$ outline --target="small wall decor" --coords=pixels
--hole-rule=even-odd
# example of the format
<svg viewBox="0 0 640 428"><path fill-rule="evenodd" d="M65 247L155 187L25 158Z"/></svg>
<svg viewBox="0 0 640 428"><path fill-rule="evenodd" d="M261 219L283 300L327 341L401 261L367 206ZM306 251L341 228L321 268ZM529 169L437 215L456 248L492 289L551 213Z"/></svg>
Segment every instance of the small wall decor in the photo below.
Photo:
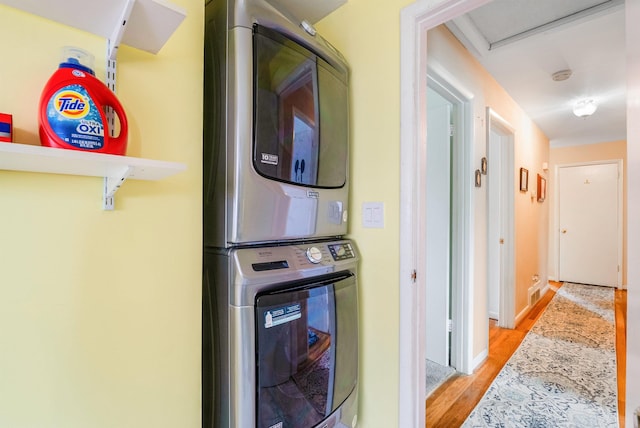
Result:
<svg viewBox="0 0 640 428"><path fill-rule="evenodd" d="M537 200L538 202L542 202L545 200L546 196L546 179L544 178L539 174L537 174Z"/></svg>
<svg viewBox="0 0 640 428"><path fill-rule="evenodd" d="M487 158L485 157L484 156L481 160L481 166L480 170L483 175L486 175L487 173Z"/></svg>
<svg viewBox="0 0 640 428"><path fill-rule="evenodd" d="M520 168L520 191L523 192L527 192L528 190L528 170L524 168Z"/></svg>
<svg viewBox="0 0 640 428"><path fill-rule="evenodd" d="M475 172L475 187L481 187L481 173L479 169L476 169Z"/></svg>

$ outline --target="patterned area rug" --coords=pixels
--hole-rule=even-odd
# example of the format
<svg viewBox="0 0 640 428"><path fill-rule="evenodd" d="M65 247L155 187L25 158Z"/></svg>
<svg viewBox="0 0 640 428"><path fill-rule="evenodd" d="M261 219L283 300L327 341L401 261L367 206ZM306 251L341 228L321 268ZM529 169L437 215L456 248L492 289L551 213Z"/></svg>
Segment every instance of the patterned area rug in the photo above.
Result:
<svg viewBox="0 0 640 428"><path fill-rule="evenodd" d="M614 289L610 288L567 283L559 289L543 314L490 386L480 402L465 422L463 427L618 427L616 370Z"/></svg>

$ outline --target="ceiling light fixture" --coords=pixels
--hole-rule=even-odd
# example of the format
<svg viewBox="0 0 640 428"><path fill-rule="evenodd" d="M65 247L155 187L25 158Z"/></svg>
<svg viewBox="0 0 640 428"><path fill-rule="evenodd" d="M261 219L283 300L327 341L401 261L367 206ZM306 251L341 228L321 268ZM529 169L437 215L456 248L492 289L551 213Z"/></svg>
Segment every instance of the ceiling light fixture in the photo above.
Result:
<svg viewBox="0 0 640 428"><path fill-rule="evenodd" d="M592 115L597 109L597 105L593 99L583 99L575 103L573 107L573 113L578 117L584 117Z"/></svg>

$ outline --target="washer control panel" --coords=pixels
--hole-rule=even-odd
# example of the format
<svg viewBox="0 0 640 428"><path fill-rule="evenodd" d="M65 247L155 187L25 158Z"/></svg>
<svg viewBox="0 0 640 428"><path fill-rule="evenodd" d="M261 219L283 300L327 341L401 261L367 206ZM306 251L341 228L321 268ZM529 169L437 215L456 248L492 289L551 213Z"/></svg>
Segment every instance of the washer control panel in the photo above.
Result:
<svg viewBox="0 0 640 428"><path fill-rule="evenodd" d="M354 258L355 256L353 249L350 243L346 242L345 243L329 244L328 247L332 257L336 261Z"/></svg>
<svg viewBox="0 0 640 428"><path fill-rule="evenodd" d="M291 245L234 249L232 252L237 260L237 265L242 274L246 276L250 273L263 275L270 272L275 275L285 275L290 272L300 275L306 270L317 273L319 269L324 269L329 272L341 269L353 269L352 265L357 262L358 256L355 244L347 240L340 241L300 243Z"/></svg>

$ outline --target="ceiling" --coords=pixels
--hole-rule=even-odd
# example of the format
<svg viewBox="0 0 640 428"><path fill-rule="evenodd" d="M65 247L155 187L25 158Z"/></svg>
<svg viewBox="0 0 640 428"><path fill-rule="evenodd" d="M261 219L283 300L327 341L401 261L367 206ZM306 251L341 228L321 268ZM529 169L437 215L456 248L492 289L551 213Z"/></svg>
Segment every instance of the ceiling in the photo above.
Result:
<svg viewBox="0 0 640 428"><path fill-rule="evenodd" d="M626 93L624 0L495 0L490 3L448 23L447 26L549 138L552 147L613 141L626 139ZM597 111L591 116L580 118L572 113L573 104L582 98L592 98L598 105ZM553 81L552 73L569 69L572 73L566 81Z"/></svg>

